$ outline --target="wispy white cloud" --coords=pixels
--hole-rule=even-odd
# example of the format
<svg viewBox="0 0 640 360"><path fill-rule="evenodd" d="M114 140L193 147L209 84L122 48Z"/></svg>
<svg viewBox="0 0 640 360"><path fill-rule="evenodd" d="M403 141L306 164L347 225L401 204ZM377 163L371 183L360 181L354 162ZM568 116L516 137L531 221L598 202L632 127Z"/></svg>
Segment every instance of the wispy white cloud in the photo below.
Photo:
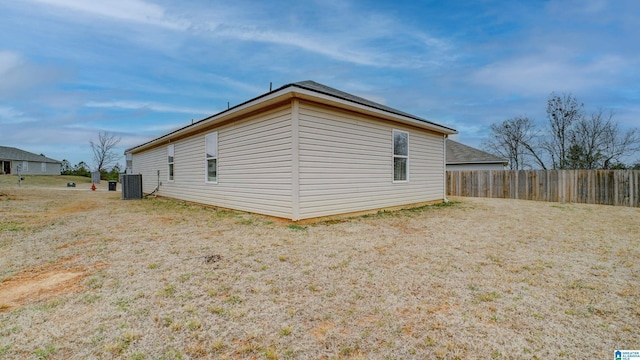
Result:
<svg viewBox="0 0 640 360"><path fill-rule="evenodd" d="M3 77L7 76L11 71L20 66L25 62L20 55L15 52L7 51L0 51L0 76Z"/></svg>
<svg viewBox="0 0 640 360"><path fill-rule="evenodd" d="M12 51L0 50L0 95L9 96L14 96L22 91L49 83L61 77L63 73L55 69L48 67L36 65L28 62L20 53Z"/></svg>
<svg viewBox="0 0 640 360"><path fill-rule="evenodd" d="M284 30L276 28L275 24L271 27L261 27L253 25L246 25L242 19L236 19L236 22L210 23L206 27L209 36L245 41L273 44L297 48L312 53L321 55L331 59L359 65L379 67L404 68L413 68L430 65L438 65L453 58L452 45L443 39L436 38L417 29L408 28L387 18L386 24L352 21L353 32L346 29L308 32L303 29ZM394 48L394 52L382 50L380 45L385 43ZM397 55L402 52L402 56Z"/></svg>
<svg viewBox="0 0 640 360"><path fill-rule="evenodd" d="M164 133L181 128L189 124L181 123L170 123L172 124L157 125L145 126L142 130L142 131L155 134L156 133Z"/></svg>
<svg viewBox="0 0 640 360"><path fill-rule="evenodd" d="M585 92L599 88L604 83L610 83L617 78L624 76L624 72L631 64L626 60L614 55L604 55L588 61L583 61L551 55L525 55L520 57L509 58L493 63L481 68L472 75L470 80L479 85L486 86L509 93L528 94L547 94L553 91L565 91L570 92L578 90Z"/></svg>
<svg viewBox="0 0 640 360"><path fill-rule="evenodd" d="M69 0L31 0L36 2L70 10L94 15L117 20L128 21L157 26L177 30L186 30L190 25L189 21L175 19L166 15L166 9L156 4L140 0L121 0L99 1Z"/></svg>
<svg viewBox="0 0 640 360"><path fill-rule="evenodd" d="M28 117L21 111L15 109L11 107L4 106L0 106L0 124L14 124L27 123L35 120L29 117Z"/></svg>
<svg viewBox="0 0 640 360"><path fill-rule="evenodd" d="M266 91L264 86L259 86L254 83L249 83L244 81L240 81L236 79L226 76L222 76L214 74L208 74L208 77L212 79L216 83L221 85L225 88L232 88L240 90L247 93L256 94L260 94Z"/></svg>
<svg viewBox="0 0 640 360"><path fill-rule="evenodd" d="M159 112L195 114L206 115L210 115L219 112L214 110L185 107L180 107L160 104L149 102L125 101L110 101L104 102L90 101L85 104L86 107L101 108L114 108L119 109L142 110L147 110Z"/></svg>
<svg viewBox="0 0 640 360"><path fill-rule="evenodd" d="M144 0L114 0L106 2L75 0L30 0L63 9L112 20L159 27L186 32L193 35L199 34L214 39L230 39L235 41L260 43L291 47L339 61L360 65L379 67L412 68L438 65L452 57L451 47L446 40L437 38L419 29L409 27L388 16L363 9L355 9L342 5L333 4L317 8L318 12L324 12L335 20L329 24L318 24L323 31L302 25L297 26L294 20L289 28L279 20L269 21L271 17L234 9L234 4L225 4L224 17L217 13L220 6L216 6L216 14L206 7L168 8ZM381 50L380 43L388 43L396 52L401 51L403 46L407 47L402 56ZM132 41L142 41L139 37L133 37L122 33ZM60 13L59 16L64 16L72 18L73 14ZM418 54L413 51L415 46L419 49ZM154 39L144 38L147 43ZM359 12L357 17L351 12ZM157 41L165 41L160 36ZM198 12L206 13L206 17Z"/></svg>
<svg viewBox="0 0 640 360"><path fill-rule="evenodd" d="M613 4L613 3L607 0L554 0L546 4L546 7L549 12L555 14L561 14L561 16L590 15L596 15L601 14L607 10L609 6ZM619 1L617 2L621 3L624 1Z"/></svg>
<svg viewBox="0 0 640 360"><path fill-rule="evenodd" d="M64 126L67 130L80 133L88 134L89 138L96 135L99 131L106 131L125 138L132 136L148 140L150 137L154 137L158 134L169 132L188 125L187 123L170 122L166 123L146 123L142 124L133 131L131 128L125 125L110 125L107 127L100 126L95 124L75 123Z"/></svg>
<svg viewBox="0 0 640 360"><path fill-rule="evenodd" d="M350 47L339 39L327 39L320 36L283 31L263 29L249 26L217 26L210 29L211 36L231 38L237 40L250 41L275 44L294 47L314 53L323 55L333 59L362 65L377 66L381 65L381 55L367 52L366 50L355 47Z"/></svg>
<svg viewBox="0 0 640 360"><path fill-rule="evenodd" d="M10 107L8 107L0 106L0 118L6 118L19 117L23 115L23 113L14 109Z"/></svg>

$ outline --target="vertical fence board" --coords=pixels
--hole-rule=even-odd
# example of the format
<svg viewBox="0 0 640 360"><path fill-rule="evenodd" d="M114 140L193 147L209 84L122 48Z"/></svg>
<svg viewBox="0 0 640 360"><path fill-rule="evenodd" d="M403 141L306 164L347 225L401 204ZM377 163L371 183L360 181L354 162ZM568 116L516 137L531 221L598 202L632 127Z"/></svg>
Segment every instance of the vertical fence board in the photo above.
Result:
<svg viewBox="0 0 640 360"><path fill-rule="evenodd" d="M470 171L447 171L446 180L447 188L446 195L455 196L509 198L518 199L557 202L567 202L601 204L620 206L640 207L640 171L635 170L491 170L474 170Z"/></svg>

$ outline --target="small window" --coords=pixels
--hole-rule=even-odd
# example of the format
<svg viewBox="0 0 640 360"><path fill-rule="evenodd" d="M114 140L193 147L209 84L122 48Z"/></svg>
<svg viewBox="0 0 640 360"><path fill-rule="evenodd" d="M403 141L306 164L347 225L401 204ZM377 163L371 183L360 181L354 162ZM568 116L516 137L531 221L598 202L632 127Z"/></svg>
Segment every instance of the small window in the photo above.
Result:
<svg viewBox="0 0 640 360"><path fill-rule="evenodd" d="M408 181L409 145L409 136L408 132L396 130L393 130L393 154L394 182L401 182Z"/></svg>
<svg viewBox="0 0 640 360"><path fill-rule="evenodd" d="M42 173L46 173L46 163L42 162L41 165L41 171Z"/></svg>
<svg viewBox="0 0 640 360"><path fill-rule="evenodd" d="M173 181L174 179L174 144L170 144L167 148L168 160L168 180Z"/></svg>
<svg viewBox="0 0 640 360"><path fill-rule="evenodd" d="M206 174L206 182L217 183L217 169L218 147L218 133L216 132L205 135L206 150L205 148Z"/></svg>

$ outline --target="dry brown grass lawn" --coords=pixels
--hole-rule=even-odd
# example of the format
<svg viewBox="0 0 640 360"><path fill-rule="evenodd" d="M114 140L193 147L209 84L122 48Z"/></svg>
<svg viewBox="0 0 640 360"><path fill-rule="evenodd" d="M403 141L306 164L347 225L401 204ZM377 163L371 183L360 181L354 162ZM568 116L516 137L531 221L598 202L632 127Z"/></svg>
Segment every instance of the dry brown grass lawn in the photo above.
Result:
<svg viewBox="0 0 640 360"><path fill-rule="evenodd" d="M463 198L451 206L424 208L300 226L257 215L222 211L166 199L122 201L118 192L29 188L20 189L0 186L0 358L112 358L149 359L226 358L236 359L317 358L401 358L484 359L611 358L615 349L640 348L640 208Z"/></svg>

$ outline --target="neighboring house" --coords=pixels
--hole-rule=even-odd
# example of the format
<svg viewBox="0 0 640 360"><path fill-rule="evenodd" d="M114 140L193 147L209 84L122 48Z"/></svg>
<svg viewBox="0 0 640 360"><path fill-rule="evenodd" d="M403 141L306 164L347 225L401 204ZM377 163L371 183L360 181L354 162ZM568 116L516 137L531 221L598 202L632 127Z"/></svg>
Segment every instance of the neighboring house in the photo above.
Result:
<svg viewBox="0 0 640 360"><path fill-rule="evenodd" d="M447 141L447 170L504 170L507 164L507 160L469 146L457 142L449 139Z"/></svg>
<svg viewBox="0 0 640 360"><path fill-rule="evenodd" d="M21 175L60 175L61 171L61 162L47 157L43 155L37 155L17 148L11 147L0 146L0 174L17 174L19 170Z"/></svg>
<svg viewBox="0 0 640 360"><path fill-rule="evenodd" d="M128 161L128 173L142 174L143 190L146 194L158 188L158 195L227 208L297 220L440 201L445 200L445 138L456 130L311 81L304 81L286 85L217 114L125 151Z"/></svg>

